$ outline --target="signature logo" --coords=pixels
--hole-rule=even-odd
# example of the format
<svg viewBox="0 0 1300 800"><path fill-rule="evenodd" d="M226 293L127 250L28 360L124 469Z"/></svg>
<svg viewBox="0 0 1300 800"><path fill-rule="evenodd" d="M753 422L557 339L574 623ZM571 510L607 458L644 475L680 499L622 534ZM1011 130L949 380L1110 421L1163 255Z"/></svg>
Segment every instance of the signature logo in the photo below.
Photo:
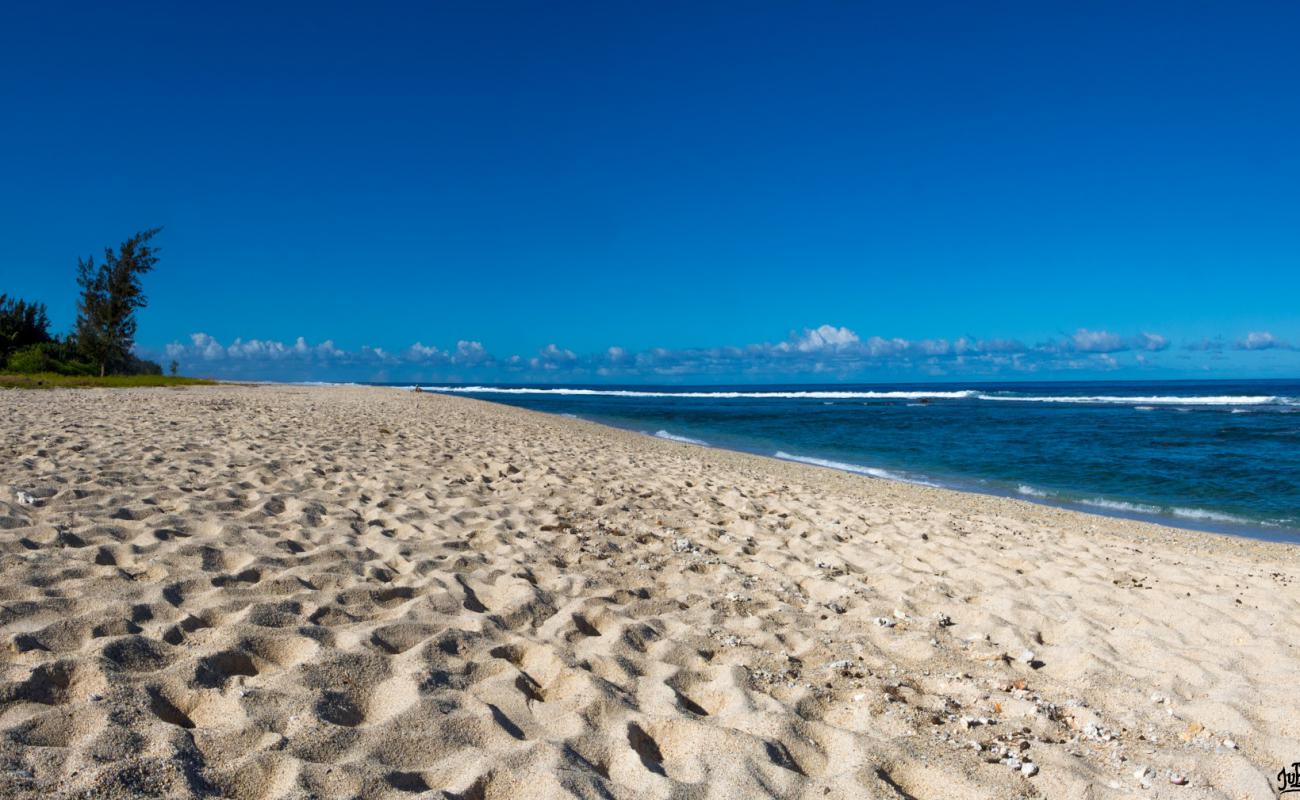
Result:
<svg viewBox="0 0 1300 800"><path fill-rule="evenodd" d="M1300 792L1300 762L1295 762L1291 765L1289 770L1285 766L1277 773L1278 788L1279 794L1284 794L1292 792Z"/></svg>

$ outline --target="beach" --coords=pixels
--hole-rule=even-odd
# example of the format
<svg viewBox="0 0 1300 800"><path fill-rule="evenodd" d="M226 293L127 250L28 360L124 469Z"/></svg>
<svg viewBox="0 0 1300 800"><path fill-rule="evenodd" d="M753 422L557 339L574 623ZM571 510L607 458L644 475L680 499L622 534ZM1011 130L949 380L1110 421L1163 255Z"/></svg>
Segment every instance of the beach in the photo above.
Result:
<svg viewBox="0 0 1300 800"><path fill-rule="evenodd" d="M471 399L372 387L230 386L0 393L0 797L297 797L936 798L1272 798L1277 771L1300 759L1300 594L1295 546L1187 530L909 484L676 442Z"/></svg>

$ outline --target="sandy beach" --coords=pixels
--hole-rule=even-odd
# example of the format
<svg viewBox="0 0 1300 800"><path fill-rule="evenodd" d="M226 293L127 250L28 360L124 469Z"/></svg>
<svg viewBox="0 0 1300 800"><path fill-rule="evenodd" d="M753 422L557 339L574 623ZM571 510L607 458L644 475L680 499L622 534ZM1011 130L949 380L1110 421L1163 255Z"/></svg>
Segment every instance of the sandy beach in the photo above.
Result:
<svg viewBox="0 0 1300 800"><path fill-rule="evenodd" d="M1275 774L1300 758L1300 593L1295 546L1201 533L875 479L662 440L474 400L369 388L223 386L176 389L0 391L0 797L465 798L1268 798Z"/></svg>

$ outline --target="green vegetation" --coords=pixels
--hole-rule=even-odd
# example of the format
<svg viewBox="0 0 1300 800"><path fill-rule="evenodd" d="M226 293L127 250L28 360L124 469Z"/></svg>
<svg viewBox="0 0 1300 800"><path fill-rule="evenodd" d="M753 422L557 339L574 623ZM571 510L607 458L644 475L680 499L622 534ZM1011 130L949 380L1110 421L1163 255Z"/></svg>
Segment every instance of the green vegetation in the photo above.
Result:
<svg viewBox="0 0 1300 800"><path fill-rule="evenodd" d="M215 385L215 381L204 379L156 375L110 375L103 377L92 375L71 375L48 372L28 374L0 373L0 389L22 389L89 388L180 387L195 385Z"/></svg>
<svg viewBox="0 0 1300 800"><path fill-rule="evenodd" d="M147 305L139 277L151 271L158 261L157 252L148 242L162 229L154 228L136 234L121 244L117 252L105 247L103 263L96 267L93 256L85 260L78 259L78 283L82 290L74 335L80 352L92 363L97 365L101 377L106 375L110 365L120 368L124 363L128 363L136 329L135 310ZM157 374L161 374L161 368L154 364Z"/></svg>
<svg viewBox="0 0 1300 800"><path fill-rule="evenodd" d="M15 351L31 346L50 342L51 338L48 331L49 324L45 305L41 303L29 303L21 299L11 298L4 294L0 294L0 364L4 363Z"/></svg>
<svg viewBox="0 0 1300 800"><path fill-rule="evenodd" d="M116 249L105 248L103 262L96 266L94 257L78 261L78 283L81 289L75 330L64 338L50 334L46 305L0 294L0 388L51 388L69 386L178 386L212 382L176 376L179 365L173 359L169 378L158 363L140 358L132 352L136 330L135 311L147 305L140 278L158 263L158 250L149 243L160 230L156 228L136 233Z"/></svg>

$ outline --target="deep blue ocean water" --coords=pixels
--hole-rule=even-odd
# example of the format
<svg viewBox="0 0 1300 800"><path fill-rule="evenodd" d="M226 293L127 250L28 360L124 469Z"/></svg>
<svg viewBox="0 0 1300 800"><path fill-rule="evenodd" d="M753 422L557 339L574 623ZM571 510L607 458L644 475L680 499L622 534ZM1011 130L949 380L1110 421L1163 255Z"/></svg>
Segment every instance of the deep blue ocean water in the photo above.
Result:
<svg viewBox="0 0 1300 800"><path fill-rule="evenodd" d="M556 414L565 414L653 435L828 466L874 476L1012 496L1102 513L1157 520L1165 524L1300 542L1300 381L1252 381L1072 382L854 385L636 386L422 386L426 390L452 392Z"/></svg>

